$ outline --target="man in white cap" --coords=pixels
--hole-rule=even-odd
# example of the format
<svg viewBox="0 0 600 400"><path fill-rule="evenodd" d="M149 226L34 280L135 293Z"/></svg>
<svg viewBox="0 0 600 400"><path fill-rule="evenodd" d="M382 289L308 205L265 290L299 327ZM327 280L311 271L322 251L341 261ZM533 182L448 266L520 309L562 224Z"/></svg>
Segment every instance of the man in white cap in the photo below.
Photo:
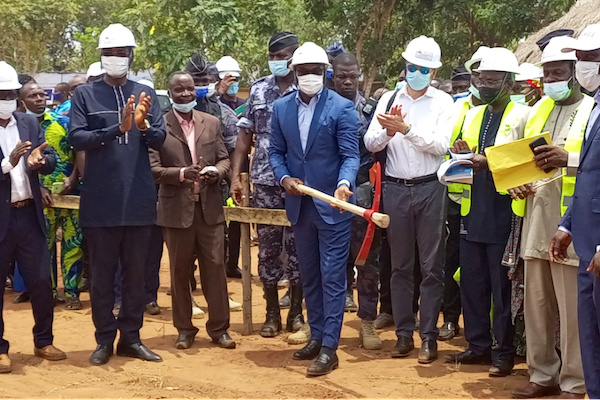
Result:
<svg viewBox="0 0 600 400"><path fill-rule="evenodd" d="M35 324L33 329L34 345L34 354L39 357L53 361L66 359L66 354L52 345L53 304L49 264L49 255L46 243L46 232L38 174L49 174L54 170L55 160L54 153L44 140L44 135L36 118L22 113L15 113L17 106L18 91L21 87L15 69L4 61L0 61L0 231L0 281L4 282L9 272L10 264L16 262L27 287L31 300ZM4 338L4 322L2 318L3 302L0 300L0 373L11 373L11 361L8 356L9 344ZM4 285L0 286L0 299L4 293Z"/></svg>
<svg viewBox="0 0 600 400"><path fill-rule="evenodd" d="M546 145L537 147L535 158L540 169L556 168L556 175L567 172L567 176L538 188L535 193L528 196L524 215L521 248L521 255L525 262L525 290L524 307L527 353L530 381L525 387L514 390L513 395L517 398L536 398L557 394L562 391L561 398L584 398L585 388L579 343L577 319L577 268L579 261L572 247L568 249L569 259L562 262L551 262L548 250L551 238L561 217L565 213L574 193L576 171L583 142L583 136L594 102L592 98L581 93L579 84L575 79L576 52L564 53L561 48L569 44L569 37L553 37L544 49L540 64L543 69L543 87L546 95L532 107L525 131L525 137L535 136L543 132L550 132L554 146ZM560 315L560 356L555 350L555 329L558 322L556 315Z"/></svg>
<svg viewBox="0 0 600 400"><path fill-rule="evenodd" d="M394 358L406 357L414 349L413 332L415 325L413 307L415 248L418 247L421 271L423 279L420 286L420 333L422 344L418 359L420 363L430 363L437 359L438 319L444 292L444 254L446 203L446 191L444 186L437 181L437 170L443 161L451 139L453 120L453 101L451 96L429 85L442 65L440 48L433 38L421 36L411 41L402 55L406 62L406 85L399 90L384 94L379 102L373 119L364 138L366 148L373 152L383 152L385 180L383 188L383 209L390 215L391 221L387 232L391 250L392 267L391 286L392 308L398 341L392 352Z"/></svg>
<svg viewBox="0 0 600 400"><path fill-rule="evenodd" d="M98 346L89 359L93 365L106 364L113 353L113 345L118 329L120 334L116 355L140 358L147 361L161 361L161 357L151 351L141 343L139 332L143 322L144 302L144 274L152 226L156 224L156 191L148 156L149 148L160 149L165 139L166 133L161 110L153 89L127 79L127 73L133 58L133 48L137 46L132 32L121 24L112 24L100 34L99 43L102 66L106 72L102 79L83 85L76 90L72 102L71 121L69 140L76 151L86 150L85 171L80 200L80 222L83 229L90 255L92 313ZM115 275L120 264L122 272L122 304L118 318L113 317Z"/></svg>
<svg viewBox="0 0 600 400"><path fill-rule="evenodd" d="M577 280L578 290L578 311L579 333L583 368L587 393L590 399L600 398L600 241L600 187L597 180L600 175L600 113L600 94L596 93L594 98L596 105L592 112L584 133L584 142L580 157L573 200L559 224L559 231L555 233L550 246L550 254L552 261L564 262L568 257L568 247L572 240L579 259ZM594 24L585 28L579 37L563 49L563 52L576 51L577 60L575 76L582 87L591 92L600 88L600 24Z"/></svg>
<svg viewBox="0 0 600 400"><path fill-rule="evenodd" d="M529 107L510 101L510 90L514 83L514 74L519 72L517 58L510 50L498 47L486 51L477 70L480 74L478 87L481 98L486 104L472 109L467 113L462 131L462 138L454 142L453 153L473 151L473 168L475 172L472 185L465 185L461 202L461 230L460 253L461 278L460 286L465 328L465 337L469 344L467 351L447 356L446 360L453 363L476 364L493 362L488 374L500 377L510 375L514 364L513 329L511 314L511 283L508 276L508 268L502 264L510 234L516 234L516 224L511 208L511 195L497 193L484 153L485 148L523 138ZM493 331L497 345L492 348L492 336L489 316L493 298Z"/></svg>
<svg viewBox="0 0 600 400"><path fill-rule="evenodd" d="M219 93L221 101L232 109L236 110L245 103L245 100L237 96L239 89L239 84L241 69L238 62L232 56L225 56L219 59L215 65L218 71L219 80L217 88L217 92ZM236 112L240 116L242 111Z"/></svg>
<svg viewBox="0 0 600 400"><path fill-rule="evenodd" d="M360 162L358 142L358 120L353 102L324 87L326 73L329 63L325 50L311 42L306 42L295 51L290 65L298 81L298 92L275 101L273 111L269 153L270 163L276 177L287 193L285 207L295 235L302 284L305 295L311 337L307 345L292 356L296 360L316 360L307 370L308 377L328 374L339 365L336 351L339 342L345 304L346 282L346 264L349 253L352 213L342 213L323 201L306 196L297 187L303 183L344 201L356 202L352 192Z"/></svg>

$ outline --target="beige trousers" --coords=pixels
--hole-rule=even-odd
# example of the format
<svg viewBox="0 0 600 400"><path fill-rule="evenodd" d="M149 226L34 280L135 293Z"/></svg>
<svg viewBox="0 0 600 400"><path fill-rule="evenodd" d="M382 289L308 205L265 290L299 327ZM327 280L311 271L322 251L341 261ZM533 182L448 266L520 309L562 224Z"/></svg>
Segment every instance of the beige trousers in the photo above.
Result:
<svg viewBox="0 0 600 400"><path fill-rule="evenodd" d="M585 393L585 388L579 340L577 313L577 267L560 264L541 259L525 260L525 288L524 309L527 352L527 362L531 381L542 386L550 386L559 385L562 391L577 393ZM557 321L557 311L560 317L560 357L555 348L555 333Z"/></svg>

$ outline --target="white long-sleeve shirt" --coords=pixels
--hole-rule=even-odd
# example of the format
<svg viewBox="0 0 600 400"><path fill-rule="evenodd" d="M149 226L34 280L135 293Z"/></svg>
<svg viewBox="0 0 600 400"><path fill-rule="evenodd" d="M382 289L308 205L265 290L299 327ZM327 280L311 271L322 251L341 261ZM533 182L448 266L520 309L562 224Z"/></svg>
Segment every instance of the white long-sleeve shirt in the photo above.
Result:
<svg viewBox="0 0 600 400"><path fill-rule="evenodd" d="M5 157L1 162L2 174L9 174L11 179L11 203L24 200L31 199L32 195L29 179L26 172L26 158L24 155L14 168L10 162L10 155L17 145L20 138L18 129L15 118L12 115L10 121L5 128L0 125L0 147Z"/></svg>
<svg viewBox="0 0 600 400"><path fill-rule="evenodd" d="M396 178L407 179L412 179L436 173L444 158L449 148L453 126L453 116L454 104L451 96L444 92L432 87L428 88L424 95L415 100L408 93L405 85L398 93L392 105L402 105L402 109L406 114L405 121L411 125L410 133L404 135L398 132L392 137L388 136L385 129L380 124L376 117L379 114L384 114L394 91L384 93L377 106L374 117L364 138L364 142L367 149L372 152L378 152L388 147L385 175Z"/></svg>

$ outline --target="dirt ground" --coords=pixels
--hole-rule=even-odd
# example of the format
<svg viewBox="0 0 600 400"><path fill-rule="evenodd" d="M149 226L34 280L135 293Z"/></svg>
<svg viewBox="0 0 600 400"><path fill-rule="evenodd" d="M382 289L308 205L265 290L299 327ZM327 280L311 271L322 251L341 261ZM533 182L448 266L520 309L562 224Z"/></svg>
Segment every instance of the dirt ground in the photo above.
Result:
<svg viewBox="0 0 600 400"><path fill-rule="evenodd" d="M486 366L444 364L443 359L446 354L462 350L466 343L461 336L448 343L440 342L439 360L427 366L417 364L417 349L406 359L390 359L390 352L395 342L395 335L391 327L381 332L383 350L367 351L359 347L358 334L360 322L355 313L345 315L339 350L340 368L326 377L306 378L305 371L310 362L291 360L292 352L302 346L289 346L285 340L287 333L268 340L257 334L264 319L264 302L260 283L256 271L256 248L253 248L253 310L254 332L251 336L242 336L242 312L232 312L230 333L237 343L237 350L226 350L215 347L206 334L205 319L194 321L200 330L192 348L185 351L175 350L174 345L177 333L171 322L171 299L165 294L169 284L168 259L163 257L158 303L164 308L159 316L146 316L141 334L144 343L163 357L163 363L146 363L139 360L114 356L106 366L92 367L87 360L96 346L88 293L82 294L84 309L80 311L69 311L60 306L55 309L54 331L55 345L67 353L68 360L52 363L33 356L32 321L29 303L16 305L11 302L15 294L8 289L4 296L5 337L11 342L10 354L13 362L13 373L0 376L0 398L302 398L510 398L512 390L527 383L527 367L521 359L510 378L489 378ZM229 280L229 290L235 300L241 302L241 280ZM200 289L194 294L201 307L207 306ZM420 347L420 339L415 334L415 346Z"/></svg>

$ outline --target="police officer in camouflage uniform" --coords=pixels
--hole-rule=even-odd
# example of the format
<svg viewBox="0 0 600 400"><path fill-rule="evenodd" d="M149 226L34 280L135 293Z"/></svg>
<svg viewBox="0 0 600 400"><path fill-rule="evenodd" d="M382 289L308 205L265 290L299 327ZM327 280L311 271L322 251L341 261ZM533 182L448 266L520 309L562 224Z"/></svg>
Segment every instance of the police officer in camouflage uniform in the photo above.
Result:
<svg viewBox="0 0 600 400"><path fill-rule="evenodd" d="M359 133L360 167L356 179L356 186L357 204L368 209L372 206L373 194L373 186L369 179L369 171L374 163L373 155L366 149L362 139L367 130L372 118L376 105L374 101L366 99L358 93L360 70L359 64L354 54L344 53L333 59L333 82L336 92L342 96L354 101L356 110L359 120ZM358 266L357 288L359 301L358 316L362 319L359 336L363 347L368 350L381 349L382 343L375 329L373 322L377 316L379 273L378 255L381 248L381 233L378 228L375 234L370 253L364 266ZM366 233L368 223L363 217L355 216L352 223L351 247L348 262L348 269L353 270L356 258L359 252ZM352 296L351 279L348 283L349 296Z"/></svg>
<svg viewBox="0 0 600 400"><path fill-rule="evenodd" d="M274 101L296 90L293 75L288 67L288 63L298 45L297 35L289 32L281 32L273 35L269 41L269 65L272 75L261 78L252 85L244 113L238 124L240 129L232 161L233 166L231 193L237 203L241 202L242 189L239 177L244 161L247 157L252 143L252 134L256 135L255 149L251 169L251 179L254 188L253 197L253 206L259 208L284 209L285 192L275 178L269 162L268 150L271 131L271 119ZM259 241L259 276L263 283L267 307L266 320L261 329L261 337L273 337L278 335L282 329L277 286L278 281L282 278L284 272L280 259L283 246L288 256L286 272L291 284L291 304L288 316L286 330L296 332L305 324L302 314L302 288L299 275L298 263L293 233L290 227L258 224L257 228Z"/></svg>

